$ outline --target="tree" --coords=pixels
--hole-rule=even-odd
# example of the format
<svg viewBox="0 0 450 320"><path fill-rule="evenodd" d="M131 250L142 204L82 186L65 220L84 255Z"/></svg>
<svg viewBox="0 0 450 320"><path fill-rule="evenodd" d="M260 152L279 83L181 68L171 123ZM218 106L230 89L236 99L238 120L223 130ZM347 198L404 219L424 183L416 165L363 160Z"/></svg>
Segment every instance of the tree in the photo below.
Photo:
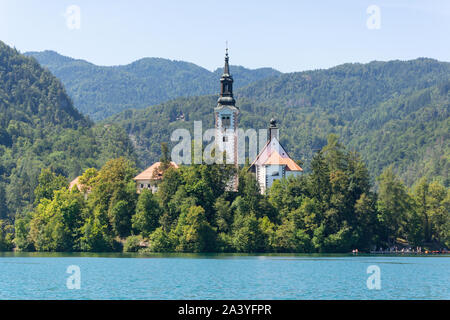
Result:
<svg viewBox="0 0 450 320"><path fill-rule="evenodd" d="M176 241L175 237L172 234L172 236L166 232L164 230L162 227L159 227L150 235L149 240L150 245L149 246L150 251L155 252L170 252L174 250L174 248Z"/></svg>
<svg viewBox="0 0 450 320"><path fill-rule="evenodd" d="M161 145L161 156L160 160L161 164L159 170L164 173L170 166L171 158L170 158L168 146L166 142L162 142Z"/></svg>
<svg viewBox="0 0 450 320"><path fill-rule="evenodd" d="M398 180L393 171L392 167L389 167L378 177L379 189L377 205L378 215L378 221L382 224L384 233L384 238L383 240L390 244L393 244L397 237L405 237L405 228L406 218L411 207L411 200L402 182Z"/></svg>
<svg viewBox="0 0 450 320"><path fill-rule="evenodd" d="M160 200L160 205L166 213L168 210L168 205L170 201L177 191L179 187L183 184L183 179L180 170L175 170L177 169L171 167L165 171L162 178L162 182L159 185L157 193L158 197Z"/></svg>
<svg viewBox="0 0 450 320"><path fill-rule="evenodd" d="M437 241L447 247L450 247L450 191L437 181L430 183L428 190L429 192L429 198L428 202L430 207L430 212L429 216L431 228L431 236L433 240Z"/></svg>
<svg viewBox="0 0 450 320"><path fill-rule="evenodd" d="M148 237L159 225L159 220L162 212L157 200L150 190L144 189L139 196L136 207L136 212L132 219L132 226L137 232L142 233L143 237Z"/></svg>
<svg viewBox="0 0 450 320"><path fill-rule="evenodd" d="M128 237L127 236L123 249L124 252L138 252L141 247L142 237L143 236L137 235L132 235Z"/></svg>
<svg viewBox="0 0 450 320"><path fill-rule="evenodd" d="M4 219L8 217L8 209L6 201L6 194L5 189L3 183L0 183L0 219Z"/></svg>
<svg viewBox="0 0 450 320"><path fill-rule="evenodd" d="M426 178L424 177L419 180L419 181L414 190L412 197L414 201L414 212L413 216L417 215L422 220L420 224L420 230L422 241L429 242L431 241L431 232L430 209L429 197L430 199L429 190L429 185Z"/></svg>
<svg viewBox="0 0 450 320"><path fill-rule="evenodd" d="M94 252L101 252L116 251L118 248L116 243L107 230L107 225L101 223L99 219L95 217L89 217L85 222L81 228L81 236L79 242L80 249L83 251Z"/></svg>
<svg viewBox="0 0 450 320"><path fill-rule="evenodd" d="M57 175L49 169L42 169L38 179L38 185L34 191L35 199L35 204L38 204L41 199L52 199L54 191L58 190L64 187L67 187L67 181L65 177L61 175Z"/></svg>
<svg viewBox="0 0 450 320"><path fill-rule="evenodd" d="M285 252L302 253L306 253L311 252L312 248L310 236L306 232L305 230L299 229L296 226L294 220L284 219L282 224L278 226L275 235L274 242L273 246L276 252Z"/></svg>
<svg viewBox="0 0 450 320"><path fill-rule="evenodd" d="M354 206L355 217L356 221L353 232L354 232L355 240L354 247L358 248L359 250L364 249L371 249L370 247L375 244L379 242L378 237L379 232L377 222L377 217L376 198L375 194L370 192L368 193L363 193L360 197L356 202Z"/></svg>
<svg viewBox="0 0 450 320"><path fill-rule="evenodd" d="M94 168L88 168L79 178L79 183L81 187L81 192L86 193L90 191L95 183L98 175L98 170Z"/></svg>
<svg viewBox="0 0 450 320"><path fill-rule="evenodd" d="M260 224L254 213L248 215L240 214L236 214L233 226L232 242L234 249L238 252L244 252L248 253L255 252L263 252L268 246L268 242L267 235L263 233L260 227Z"/></svg>
<svg viewBox="0 0 450 320"><path fill-rule="evenodd" d="M124 158L117 158L109 161L101 168L93 184L91 193L88 198L89 207L97 220L102 224L106 224L106 228L104 231L113 237L125 237L129 235L131 230L131 218L135 211L137 197L135 184L132 180L136 173L136 170L133 163Z"/></svg>
<svg viewBox="0 0 450 320"><path fill-rule="evenodd" d="M176 251L183 252L210 252L215 250L216 244L216 235L215 231L207 221L206 218L204 209L199 206L194 206L189 209L187 213L185 211L180 217L177 226L173 231L177 238Z"/></svg>
<svg viewBox="0 0 450 320"><path fill-rule="evenodd" d="M5 221L4 220L0 220L0 252L3 251L10 251L12 250L14 246L13 235L13 226L12 226Z"/></svg>
<svg viewBox="0 0 450 320"><path fill-rule="evenodd" d="M217 198L217 199L214 205L214 208L216 212L216 219L215 224L218 228L218 232L222 232L227 233L231 230L231 226L233 222L233 213L230 206L230 202L228 201L222 196L222 197Z"/></svg>
<svg viewBox="0 0 450 320"><path fill-rule="evenodd" d="M30 227L29 235L32 242L37 251L71 251L75 250L78 239L78 231L82 224L82 213L84 206L84 199L78 191L71 192L65 188L54 192L54 197L50 200L43 197L36 209L32 214L32 218L29 223Z"/></svg>

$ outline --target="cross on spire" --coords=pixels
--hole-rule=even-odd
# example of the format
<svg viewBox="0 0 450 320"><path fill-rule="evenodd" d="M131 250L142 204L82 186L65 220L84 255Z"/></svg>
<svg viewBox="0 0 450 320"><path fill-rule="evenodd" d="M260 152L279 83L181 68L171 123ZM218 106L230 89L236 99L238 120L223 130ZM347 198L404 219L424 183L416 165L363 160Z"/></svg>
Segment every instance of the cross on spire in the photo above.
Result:
<svg viewBox="0 0 450 320"><path fill-rule="evenodd" d="M233 97L233 79L230 73L229 63L228 46L228 41L226 41L225 66L224 64L223 74L220 80L221 84L221 88L220 95L218 102L219 104L226 105L230 105L234 106L235 102L234 98Z"/></svg>

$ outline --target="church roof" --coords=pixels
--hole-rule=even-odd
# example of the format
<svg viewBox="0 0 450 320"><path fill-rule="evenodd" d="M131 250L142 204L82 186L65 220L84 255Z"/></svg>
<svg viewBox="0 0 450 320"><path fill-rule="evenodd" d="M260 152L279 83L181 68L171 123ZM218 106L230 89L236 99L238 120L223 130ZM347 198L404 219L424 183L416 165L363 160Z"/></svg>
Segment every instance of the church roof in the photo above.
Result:
<svg viewBox="0 0 450 320"><path fill-rule="evenodd" d="M162 162L156 162L153 164L138 175L133 179L136 180L158 180L162 179L163 171L159 170L161 163ZM170 162L170 166L176 169L180 167L175 163L174 161Z"/></svg>
<svg viewBox="0 0 450 320"><path fill-rule="evenodd" d="M265 145L253 162L250 167L251 169L253 166L270 165L285 165L291 171L304 171L301 167L292 160L287 152L275 136L271 140L267 141Z"/></svg>
<svg viewBox="0 0 450 320"><path fill-rule="evenodd" d="M290 158L288 157L282 157L277 151L273 151L269 158L264 162L264 165L285 165L288 170L291 171L303 171L303 169Z"/></svg>
<svg viewBox="0 0 450 320"><path fill-rule="evenodd" d="M233 78L230 73L229 62L228 49L226 50L224 70L222 75L220 79L221 89L220 94L218 100L218 105L215 109L225 106L231 106L237 109L235 105L235 100L233 96Z"/></svg>

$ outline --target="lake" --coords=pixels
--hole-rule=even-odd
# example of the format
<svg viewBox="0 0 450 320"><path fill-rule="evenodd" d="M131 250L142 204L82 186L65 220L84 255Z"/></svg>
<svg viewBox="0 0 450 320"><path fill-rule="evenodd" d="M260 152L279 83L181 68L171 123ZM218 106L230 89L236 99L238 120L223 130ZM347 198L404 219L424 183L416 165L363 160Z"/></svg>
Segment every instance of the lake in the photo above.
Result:
<svg viewBox="0 0 450 320"><path fill-rule="evenodd" d="M205 299L450 299L450 256L434 256L418 257L410 256L291 255L171 254L138 255L128 254L79 254L0 253L0 299ZM74 266L80 270L80 289L67 289L67 279L77 274L66 273L69 266ZM380 289L373 288L368 288L367 279L379 275L367 273L369 265L379 269Z"/></svg>

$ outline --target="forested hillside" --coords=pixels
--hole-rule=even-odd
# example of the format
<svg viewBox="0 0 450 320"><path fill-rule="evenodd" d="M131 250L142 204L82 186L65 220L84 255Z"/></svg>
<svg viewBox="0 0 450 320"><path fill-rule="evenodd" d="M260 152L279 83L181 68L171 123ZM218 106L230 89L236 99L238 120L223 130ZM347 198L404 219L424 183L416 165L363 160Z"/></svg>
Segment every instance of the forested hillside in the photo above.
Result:
<svg viewBox="0 0 450 320"><path fill-rule="evenodd" d="M100 120L124 110L131 108L142 108L180 97L196 96L215 93L217 89L217 80L222 72L222 67L213 72L191 63L158 58L144 58L127 65L106 67L98 66L83 60L78 60L63 56L53 51L44 51L42 52L30 52L25 54L35 57L41 65L46 67L57 77L62 81L76 108L94 120ZM281 74L272 68L264 68L253 70L247 69L243 67L233 66L233 72L236 79L235 88L244 87L254 81Z"/></svg>
<svg viewBox="0 0 450 320"><path fill-rule="evenodd" d="M438 180L448 187L449 155L450 64L430 59L418 59L409 61L374 62L366 64L345 64L329 69L285 74L259 81L237 91L237 103L241 111L239 125L243 128L266 128L271 116L279 120L281 141L290 152L291 156L304 162L306 169L314 153L325 145L328 134L336 133L345 145L359 152L367 163L371 176L376 177L390 164L394 164L394 169L407 184L411 185L422 176ZM171 132L176 128L182 127L193 129L193 120L202 120L204 128L213 127L213 109L216 103L217 96L181 98L156 106L152 106L142 110L127 110L106 120L105 123L116 123L124 127L134 142L143 165L148 165L159 158L160 142L169 140ZM218 77L212 82L218 87Z"/></svg>
<svg viewBox="0 0 450 320"><path fill-rule="evenodd" d="M34 59L22 55L17 51L0 42L0 219L9 218L17 214L23 214L26 208L30 208L35 200L35 188L38 184L38 177L42 168L49 168L53 171L64 176L67 181L75 177L89 167L99 167L111 158L122 156L135 159L133 148L125 132L117 126L100 126L96 127L79 112L74 107L61 82L47 70L42 68Z"/></svg>

